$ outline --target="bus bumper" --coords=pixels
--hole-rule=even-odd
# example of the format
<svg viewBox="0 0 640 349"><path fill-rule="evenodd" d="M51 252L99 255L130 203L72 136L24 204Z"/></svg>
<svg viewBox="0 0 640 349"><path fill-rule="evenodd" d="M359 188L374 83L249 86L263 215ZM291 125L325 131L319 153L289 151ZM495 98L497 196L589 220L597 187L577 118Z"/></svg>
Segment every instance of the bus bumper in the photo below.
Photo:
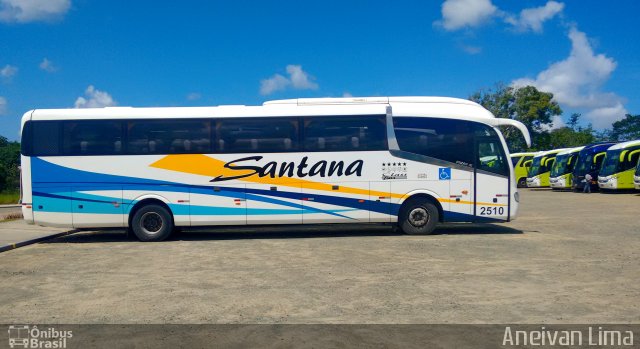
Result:
<svg viewBox="0 0 640 349"><path fill-rule="evenodd" d="M600 177L599 175L598 180L598 184L599 188L604 189L617 189L618 185L617 184L617 178L609 176L607 177Z"/></svg>

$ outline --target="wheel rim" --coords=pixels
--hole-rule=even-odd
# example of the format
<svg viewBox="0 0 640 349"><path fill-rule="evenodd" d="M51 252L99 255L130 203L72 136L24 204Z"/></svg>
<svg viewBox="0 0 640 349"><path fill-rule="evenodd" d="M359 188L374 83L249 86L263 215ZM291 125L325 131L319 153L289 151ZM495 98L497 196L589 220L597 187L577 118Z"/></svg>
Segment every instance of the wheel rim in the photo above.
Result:
<svg viewBox="0 0 640 349"><path fill-rule="evenodd" d="M430 216L427 210L421 207L417 207L410 211L408 218L409 223L415 227L419 228L424 226L429 222Z"/></svg>
<svg viewBox="0 0 640 349"><path fill-rule="evenodd" d="M140 220L140 227L144 233L151 235L157 234L162 228L164 224L162 217L158 213L154 212L148 212L144 213Z"/></svg>

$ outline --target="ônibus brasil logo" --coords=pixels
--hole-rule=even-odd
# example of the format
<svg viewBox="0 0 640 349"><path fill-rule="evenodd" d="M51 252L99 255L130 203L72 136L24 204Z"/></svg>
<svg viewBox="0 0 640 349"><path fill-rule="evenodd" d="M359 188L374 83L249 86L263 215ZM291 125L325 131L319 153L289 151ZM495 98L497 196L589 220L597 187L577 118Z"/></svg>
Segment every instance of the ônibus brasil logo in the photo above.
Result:
<svg viewBox="0 0 640 349"><path fill-rule="evenodd" d="M73 337L73 334L71 330L58 330L52 326L45 329L40 329L36 326L22 325L10 325L8 329L9 339L9 344L10 348L67 348L67 340Z"/></svg>

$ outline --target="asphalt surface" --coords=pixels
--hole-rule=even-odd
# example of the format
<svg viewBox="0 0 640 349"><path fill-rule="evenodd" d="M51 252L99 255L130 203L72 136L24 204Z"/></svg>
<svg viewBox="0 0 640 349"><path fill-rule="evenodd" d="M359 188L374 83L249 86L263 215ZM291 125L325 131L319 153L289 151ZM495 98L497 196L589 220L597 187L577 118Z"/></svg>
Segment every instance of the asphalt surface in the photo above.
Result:
<svg viewBox="0 0 640 349"><path fill-rule="evenodd" d="M15 213L20 213L21 211L21 206L17 205L0 205L0 218L8 214Z"/></svg>
<svg viewBox="0 0 640 349"><path fill-rule="evenodd" d="M524 189L520 217L511 223L487 225L453 225L444 227L435 236L408 236L396 234L386 227L362 226L215 229L209 232L188 232L162 243L142 243L128 240L121 232L83 232L6 252L0 254L0 323L236 323L246 324L277 323L640 323L640 194L583 194Z"/></svg>

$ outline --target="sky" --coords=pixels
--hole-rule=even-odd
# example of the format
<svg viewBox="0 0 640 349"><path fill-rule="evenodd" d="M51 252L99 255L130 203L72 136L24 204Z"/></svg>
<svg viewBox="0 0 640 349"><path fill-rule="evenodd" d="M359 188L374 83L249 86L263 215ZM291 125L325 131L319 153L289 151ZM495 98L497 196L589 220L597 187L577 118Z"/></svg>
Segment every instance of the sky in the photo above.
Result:
<svg viewBox="0 0 640 349"><path fill-rule="evenodd" d="M19 136L19 119L28 110L42 108L80 108L110 106L207 106L229 104L259 105L267 100L306 97L379 96L444 96L466 98L479 89L487 89L499 82L514 86L532 85L552 94L565 113L554 120L554 127L561 127L572 112L582 113L582 122L603 130L627 113L640 114L640 58L640 37L637 33L637 15L640 3L634 0L609 2L596 1L470 0L420 1L242 1L0 0L0 135L15 141Z"/></svg>

